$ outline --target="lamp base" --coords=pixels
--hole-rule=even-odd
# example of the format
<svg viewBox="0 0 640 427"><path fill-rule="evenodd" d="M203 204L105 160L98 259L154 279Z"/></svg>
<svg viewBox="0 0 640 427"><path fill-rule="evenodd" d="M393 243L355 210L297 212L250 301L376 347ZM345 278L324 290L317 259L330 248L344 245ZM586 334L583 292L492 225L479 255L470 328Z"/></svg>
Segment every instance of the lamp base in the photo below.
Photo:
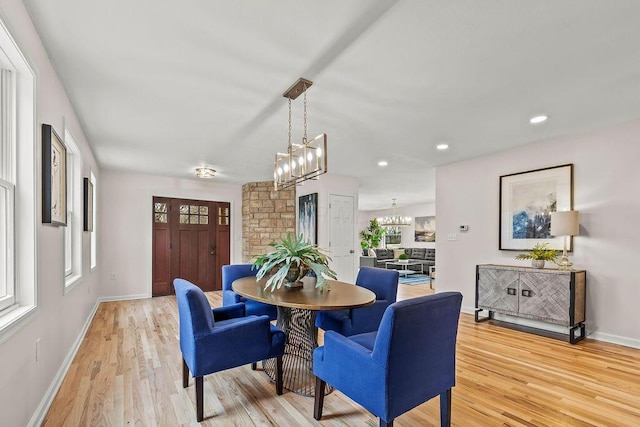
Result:
<svg viewBox="0 0 640 427"><path fill-rule="evenodd" d="M570 261L566 255L563 255L557 264L559 269L562 270L572 270L573 263Z"/></svg>

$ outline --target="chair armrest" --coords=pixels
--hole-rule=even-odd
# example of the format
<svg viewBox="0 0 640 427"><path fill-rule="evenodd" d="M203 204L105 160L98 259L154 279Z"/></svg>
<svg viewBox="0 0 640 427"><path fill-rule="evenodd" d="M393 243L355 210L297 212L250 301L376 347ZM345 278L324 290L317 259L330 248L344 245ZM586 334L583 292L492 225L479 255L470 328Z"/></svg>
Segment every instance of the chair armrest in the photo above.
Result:
<svg viewBox="0 0 640 427"><path fill-rule="evenodd" d="M314 355L313 374L335 387L353 399L362 403L360 396L371 395L372 391L376 393L385 390L385 381L386 377L384 367L379 365L372 357L372 352L365 347L333 331L326 331L324 337L325 346L316 348Z"/></svg>
<svg viewBox="0 0 640 427"><path fill-rule="evenodd" d="M326 331L324 335L324 361L335 367L334 363L344 367L346 371L353 370L353 372L357 372L363 369L363 364L370 364L372 360L371 356L372 352L361 345L334 331Z"/></svg>
<svg viewBox="0 0 640 427"><path fill-rule="evenodd" d="M230 305L214 308L212 310L214 321L220 321L234 318L243 317L246 315L245 303L237 303Z"/></svg>
<svg viewBox="0 0 640 427"><path fill-rule="evenodd" d="M270 321L268 316L263 316L248 316L226 325L218 326L214 327L210 333L202 335L196 337L196 346L207 350L213 346L223 346L227 354L246 352L247 346L261 346L268 348L271 341Z"/></svg>

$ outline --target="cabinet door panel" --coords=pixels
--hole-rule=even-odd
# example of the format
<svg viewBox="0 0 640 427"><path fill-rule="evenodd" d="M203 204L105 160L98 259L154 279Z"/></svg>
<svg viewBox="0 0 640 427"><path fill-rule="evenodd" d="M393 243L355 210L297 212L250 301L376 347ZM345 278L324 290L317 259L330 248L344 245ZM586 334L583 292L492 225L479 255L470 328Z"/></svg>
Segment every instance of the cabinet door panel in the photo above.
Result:
<svg viewBox="0 0 640 427"><path fill-rule="evenodd" d="M518 313L518 281L519 273L515 271L495 269L486 269L480 268L478 271L478 307L490 309L503 312L514 313Z"/></svg>
<svg viewBox="0 0 640 427"><path fill-rule="evenodd" d="M569 285L569 275L564 275L543 273L523 272L520 275L521 285L519 307L520 313L563 325L569 325L570 288ZM528 294L531 296L523 296L523 289L525 295Z"/></svg>

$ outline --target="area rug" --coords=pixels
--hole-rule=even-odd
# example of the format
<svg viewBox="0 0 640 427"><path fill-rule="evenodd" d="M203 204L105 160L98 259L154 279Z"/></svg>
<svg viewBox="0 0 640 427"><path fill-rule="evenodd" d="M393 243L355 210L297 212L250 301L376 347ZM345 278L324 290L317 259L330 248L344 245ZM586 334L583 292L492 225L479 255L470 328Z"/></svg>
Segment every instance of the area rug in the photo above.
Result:
<svg viewBox="0 0 640 427"><path fill-rule="evenodd" d="M410 285L429 284L430 280L429 275L425 274L413 274L406 277L403 275L400 276L399 281L400 284Z"/></svg>

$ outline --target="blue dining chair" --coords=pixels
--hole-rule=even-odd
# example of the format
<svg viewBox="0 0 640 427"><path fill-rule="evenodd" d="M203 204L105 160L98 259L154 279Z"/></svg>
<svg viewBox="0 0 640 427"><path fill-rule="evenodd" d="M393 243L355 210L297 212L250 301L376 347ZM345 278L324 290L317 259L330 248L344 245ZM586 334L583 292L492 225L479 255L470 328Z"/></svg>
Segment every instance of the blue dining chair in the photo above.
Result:
<svg viewBox="0 0 640 427"><path fill-rule="evenodd" d="M455 383L456 340L462 296L459 292L445 292L396 302L386 309L378 331L346 337L333 331L327 331L324 336L324 346L314 349L313 373L316 377L314 411L314 419L321 420L325 385L329 384L380 418L379 426L392 426L395 418L436 396L440 395L440 410L441 426L449 426L451 421L451 390Z"/></svg>
<svg viewBox="0 0 640 427"><path fill-rule="evenodd" d="M319 311L316 318L316 326L326 331L331 330L347 336L376 331L387 307L396 301L399 276L398 271L369 267L361 267L356 280L356 285L369 289L376 294L376 300L373 305L361 308L342 310Z"/></svg>
<svg viewBox="0 0 640 427"><path fill-rule="evenodd" d="M282 395L282 360L285 344L285 334L279 329L271 324L268 316L245 316L245 305L240 303L212 309L203 291L193 284L183 279L174 279L174 285L178 307L180 324L180 347L183 359L183 388L188 387L189 371L195 379L197 421L203 421L203 376L209 374L267 359L276 358L276 393Z"/></svg>
<svg viewBox="0 0 640 427"><path fill-rule="evenodd" d="M245 277L255 277L259 269L253 268L252 264L233 264L222 266L222 273L223 306L239 303L244 303L246 307L246 311L247 315L268 315L271 320L276 320L277 316L277 307L272 305L266 304L240 296L232 288L232 283L237 279Z"/></svg>

